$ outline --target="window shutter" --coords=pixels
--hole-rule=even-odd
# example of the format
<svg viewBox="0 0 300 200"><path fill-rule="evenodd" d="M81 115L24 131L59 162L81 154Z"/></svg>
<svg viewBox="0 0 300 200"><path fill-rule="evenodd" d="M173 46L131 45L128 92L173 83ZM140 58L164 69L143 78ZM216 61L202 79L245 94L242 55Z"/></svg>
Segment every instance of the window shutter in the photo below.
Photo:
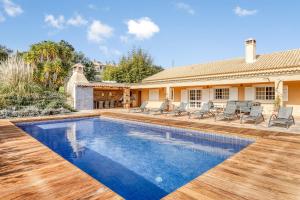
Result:
<svg viewBox="0 0 300 200"><path fill-rule="evenodd" d="M245 100L251 101L255 100L255 88L253 87L245 87Z"/></svg>
<svg viewBox="0 0 300 200"><path fill-rule="evenodd" d="M214 88L210 88L209 91L209 100L211 100L211 101L215 99L214 94L215 96L215 89Z"/></svg>
<svg viewBox="0 0 300 200"><path fill-rule="evenodd" d="M289 86L285 85L283 87L283 98L282 96L283 101L288 101L288 87Z"/></svg>
<svg viewBox="0 0 300 200"><path fill-rule="evenodd" d="M205 89L201 90L202 92L202 97L201 101L204 102L208 102L210 100L209 89Z"/></svg>
<svg viewBox="0 0 300 200"><path fill-rule="evenodd" d="M159 101L159 89L150 89L149 92L149 101Z"/></svg>
<svg viewBox="0 0 300 200"><path fill-rule="evenodd" d="M188 91L186 90L181 90L181 102L188 103Z"/></svg>
<svg viewBox="0 0 300 200"><path fill-rule="evenodd" d="M229 88L229 100L238 100L238 88L236 87L231 87L233 88Z"/></svg>

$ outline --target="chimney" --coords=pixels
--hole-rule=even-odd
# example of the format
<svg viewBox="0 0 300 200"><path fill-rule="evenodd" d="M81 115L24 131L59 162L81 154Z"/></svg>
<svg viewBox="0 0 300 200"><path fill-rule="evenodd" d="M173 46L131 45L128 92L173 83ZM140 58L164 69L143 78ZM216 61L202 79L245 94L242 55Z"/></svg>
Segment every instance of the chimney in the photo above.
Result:
<svg viewBox="0 0 300 200"><path fill-rule="evenodd" d="M250 39L245 40L245 59L246 63L254 63L256 60L256 40L252 38L248 38Z"/></svg>
<svg viewBox="0 0 300 200"><path fill-rule="evenodd" d="M77 72L78 73L83 74L83 70L84 66L80 63L75 64L72 68L73 68L73 73Z"/></svg>

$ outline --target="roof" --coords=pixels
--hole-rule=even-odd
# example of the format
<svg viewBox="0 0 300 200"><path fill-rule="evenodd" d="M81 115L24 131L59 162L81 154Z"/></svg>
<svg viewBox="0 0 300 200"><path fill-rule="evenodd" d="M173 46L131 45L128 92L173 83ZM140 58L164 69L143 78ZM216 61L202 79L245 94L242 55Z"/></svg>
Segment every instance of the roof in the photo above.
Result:
<svg viewBox="0 0 300 200"><path fill-rule="evenodd" d="M94 66L98 66L103 65L103 63L99 61L95 61L94 59L93 64Z"/></svg>
<svg viewBox="0 0 300 200"><path fill-rule="evenodd" d="M72 68L78 68L79 67L84 68L85 66L84 65L80 63L77 63L73 65Z"/></svg>
<svg viewBox="0 0 300 200"><path fill-rule="evenodd" d="M299 70L300 66L300 49L295 49L281 52L277 52L269 54L258 55L254 63L246 63L244 58L237 58L228 60L218 61L202 64L197 64L166 69L158 73L143 80L142 83L144 83L176 81L185 79L206 78L225 76L237 74L251 74L256 73L258 74L264 72L280 72L286 70Z"/></svg>
<svg viewBox="0 0 300 200"><path fill-rule="evenodd" d="M92 82L88 83L77 83L77 86L86 87L93 87L108 88L129 88L130 86L130 85L122 83L116 83L100 82Z"/></svg>
<svg viewBox="0 0 300 200"><path fill-rule="evenodd" d="M81 82L82 83L89 83L89 82L86 78L84 74L78 72L74 72L71 77L69 81L69 82L71 81L75 83Z"/></svg>

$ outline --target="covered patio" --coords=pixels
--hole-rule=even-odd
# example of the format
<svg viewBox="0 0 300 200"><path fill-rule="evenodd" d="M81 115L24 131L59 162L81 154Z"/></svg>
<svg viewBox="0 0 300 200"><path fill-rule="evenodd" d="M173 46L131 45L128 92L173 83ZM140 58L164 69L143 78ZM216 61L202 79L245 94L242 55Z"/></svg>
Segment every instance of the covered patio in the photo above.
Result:
<svg viewBox="0 0 300 200"><path fill-rule="evenodd" d="M89 108L92 109L98 109L121 108L129 108L131 100L130 99L130 90L128 85L124 84L117 83L101 82L96 82L94 83L81 83L77 84L76 89L76 91L84 91L86 92L85 96L84 94L77 95L79 96L76 97L85 99L87 102ZM80 98L79 102L83 102L84 101ZM87 94L89 93L90 95Z"/></svg>
<svg viewBox="0 0 300 200"><path fill-rule="evenodd" d="M224 107L228 101L248 101L259 102L263 107L264 113L269 115L273 113L275 103L281 106L287 106L295 108L293 114L296 116L300 116L300 102L297 95L300 85L299 76L291 76L289 77L276 77L276 79L270 79L254 77L245 79L242 78L226 80L200 81L192 81L168 83L148 83L131 86L131 89L141 91L141 102L148 101L169 101L169 109L173 109L174 105L179 105L180 102L184 102L188 104L188 109L199 109L204 102L212 101L215 105Z"/></svg>

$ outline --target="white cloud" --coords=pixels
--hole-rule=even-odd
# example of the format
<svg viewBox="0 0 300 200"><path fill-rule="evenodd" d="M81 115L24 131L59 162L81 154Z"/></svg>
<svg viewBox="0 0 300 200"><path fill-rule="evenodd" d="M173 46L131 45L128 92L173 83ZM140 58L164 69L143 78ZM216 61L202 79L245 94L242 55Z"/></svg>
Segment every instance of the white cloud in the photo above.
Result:
<svg viewBox="0 0 300 200"><path fill-rule="evenodd" d="M138 39L140 40L147 39L151 38L154 34L159 32L160 30L158 26L149 18L148 17L144 17L136 20L132 19L128 21L127 22L128 29L128 33L133 35Z"/></svg>
<svg viewBox="0 0 300 200"><path fill-rule="evenodd" d="M77 14L73 17L72 17L67 20L66 20L64 15L61 15L55 16L51 14L47 15L45 15L44 21L47 25L56 29L62 29L66 27L67 26L77 26L75 27L83 26L87 24L88 24L88 22L85 18L78 14Z"/></svg>
<svg viewBox="0 0 300 200"><path fill-rule="evenodd" d="M99 45L100 52L106 56L110 57L113 56L120 56L121 54L121 52L119 50L115 49L110 49L106 46L101 45L100 47Z"/></svg>
<svg viewBox="0 0 300 200"><path fill-rule="evenodd" d="M52 27L57 29L61 29L64 28L65 20L64 16L62 15L58 15L60 16L56 17L52 15L46 15L44 19L44 22L48 25Z"/></svg>
<svg viewBox="0 0 300 200"><path fill-rule="evenodd" d="M8 15L12 17L14 17L23 13L23 10L20 5L16 4L10 0L2 0L3 2L4 10L6 13Z"/></svg>
<svg viewBox="0 0 300 200"><path fill-rule="evenodd" d="M238 6L234 9L234 13L239 16L245 16L254 15L259 11L255 10L250 10L244 9Z"/></svg>
<svg viewBox="0 0 300 200"><path fill-rule="evenodd" d="M113 28L108 25L105 24L98 20L94 20L90 26L89 26L88 30L87 37L89 41L96 42L98 43L102 41L106 38L108 38L112 36L113 32Z"/></svg>
<svg viewBox="0 0 300 200"><path fill-rule="evenodd" d="M88 22L88 21L84 19L81 15L77 14L77 15L69 19L67 22L68 25L77 26L82 26L87 24Z"/></svg>
<svg viewBox="0 0 300 200"><path fill-rule="evenodd" d="M189 14L193 15L195 14L195 10L188 4L181 2L179 2L175 4L176 8L180 10L182 10L188 13Z"/></svg>

